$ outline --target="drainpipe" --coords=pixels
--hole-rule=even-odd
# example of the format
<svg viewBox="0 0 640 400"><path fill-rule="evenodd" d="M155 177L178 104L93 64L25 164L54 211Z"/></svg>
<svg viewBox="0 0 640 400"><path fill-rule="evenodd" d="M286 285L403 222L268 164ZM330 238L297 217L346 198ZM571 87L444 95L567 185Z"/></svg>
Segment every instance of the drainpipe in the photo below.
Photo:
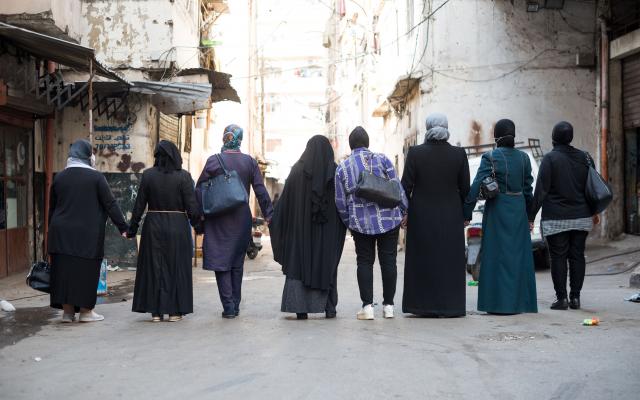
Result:
<svg viewBox="0 0 640 400"><path fill-rule="evenodd" d="M46 260L48 247L49 215L50 194L53 178L53 152L55 128L54 123L55 111L46 119L45 137L45 141L44 145L45 149L45 172L44 215L44 249L45 253L43 255ZM48 60L47 65L47 72L50 74L55 74L56 64Z"/></svg>
<svg viewBox="0 0 640 400"><path fill-rule="evenodd" d="M601 97L600 101L601 113L600 161L601 176L608 182L608 151L609 111L609 40L607 32L607 25L605 19L600 19L601 39L601 75L600 79L601 83L600 92Z"/></svg>

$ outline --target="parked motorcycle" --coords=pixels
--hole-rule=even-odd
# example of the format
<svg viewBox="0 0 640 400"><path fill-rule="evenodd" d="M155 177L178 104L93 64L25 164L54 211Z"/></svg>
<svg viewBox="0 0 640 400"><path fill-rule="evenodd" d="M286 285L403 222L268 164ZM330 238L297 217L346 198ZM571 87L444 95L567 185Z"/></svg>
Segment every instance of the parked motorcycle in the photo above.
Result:
<svg viewBox="0 0 640 400"><path fill-rule="evenodd" d="M258 229L260 226L264 225L264 218L254 217L252 223L252 237L249 243L246 254L249 259L255 259L263 247L261 242L263 233Z"/></svg>

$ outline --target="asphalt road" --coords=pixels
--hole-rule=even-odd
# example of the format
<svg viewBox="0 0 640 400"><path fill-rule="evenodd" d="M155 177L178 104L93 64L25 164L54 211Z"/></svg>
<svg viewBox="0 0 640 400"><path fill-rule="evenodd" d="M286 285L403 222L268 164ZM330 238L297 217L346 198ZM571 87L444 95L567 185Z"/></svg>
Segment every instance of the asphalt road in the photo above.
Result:
<svg viewBox="0 0 640 400"><path fill-rule="evenodd" d="M0 315L0 399L326 399L637 399L640 395L640 305L622 300L635 291L627 288L629 273L587 278L582 297L583 311L552 311L548 308L554 296L548 271L537 272L540 314L511 316L489 316L475 311L477 288L467 287L468 316L456 319L423 319L398 315L394 320L382 320L380 307L376 307L376 321L357 321L354 316L360 306L355 273L355 254L349 241L340 267L338 319L326 321L321 314L302 322L278 311L284 278L266 250L256 260L247 262L241 318L223 321L213 274L199 270L195 271L194 296L195 312L178 323L149 323L147 315L130 313L131 273L110 273L112 295L96 309L107 318L94 324L59 324L57 313L46 307L46 296L16 301L17 313ZM400 253L397 303L401 304L404 254ZM587 327L580 325L583 319L594 316L601 318L601 326ZM381 300L380 270L376 270L376 300Z"/></svg>

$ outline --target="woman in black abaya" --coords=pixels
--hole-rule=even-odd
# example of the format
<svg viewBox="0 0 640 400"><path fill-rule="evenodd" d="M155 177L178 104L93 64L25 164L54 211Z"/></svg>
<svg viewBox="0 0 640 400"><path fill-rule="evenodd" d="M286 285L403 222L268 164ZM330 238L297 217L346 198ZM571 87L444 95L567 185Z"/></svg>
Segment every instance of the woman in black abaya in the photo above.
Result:
<svg viewBox="0 0 640 400"><path fill-rule="evenodd" d="M143 214L148 205L147 215L143 227L138 259L132 311L152 314L152 321L159 322L168 313L170 322L180 321L183 315L193 312L192 269L191 262L193 253L190 220L193 225L200 222L201 214L195 198L194 183L189 173L182 169L182 160L178 149L173 143L163 140L156 146L154 167L147 170L143 173L128 234L130 238L135 237Z"/></svg>
<svg viewBox="0 0 640 400"><path fill-rule="evenodd" d="M326 313L327 319L336 317L337 293L337 269L343 248L346 230L338 215L335 205L334 175L336 167L333 150L330 143L326 137L318 135L310 139L300 159L293 167L287 179L281 196L279 200L270 226L271 238L275 261L281 264L286 278L283 292L281 312L297 313L297 319L306 319L308 313Z"/></svg>

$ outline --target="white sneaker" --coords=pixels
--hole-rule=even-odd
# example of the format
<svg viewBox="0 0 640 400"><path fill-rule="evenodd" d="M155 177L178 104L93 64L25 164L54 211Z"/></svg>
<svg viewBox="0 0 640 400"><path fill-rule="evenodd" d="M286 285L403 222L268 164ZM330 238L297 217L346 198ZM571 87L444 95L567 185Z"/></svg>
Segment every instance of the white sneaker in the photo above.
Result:
<svg viewBox="0 0 640 400"><path fill-rule="evenodd" d="M80 313L79 321L82 322L95 322L104 320L104 316L101 315L96 313L92 310L91 312L87 313Z"/></svg>
<svg viewBox="0 0 640 400"><path fill-rule="evenodd" d="M383 308L383 317L386 319L394 318L394 306L392 305L384 305Z"/></svg>
<svg viewBox="0 0 640 400"><path fill-rule="evenodd" d="M69 314L63 313L63 314L61 322L64 323L73 323L75 320L75 314Z"/></svg>
<svg viewBox="0 0 640 400"><path fill-rule="evenodd" d="M357 319L360 320L374 320L374 310L372 305L367 305L361 309L357 314Z"/></svg>

